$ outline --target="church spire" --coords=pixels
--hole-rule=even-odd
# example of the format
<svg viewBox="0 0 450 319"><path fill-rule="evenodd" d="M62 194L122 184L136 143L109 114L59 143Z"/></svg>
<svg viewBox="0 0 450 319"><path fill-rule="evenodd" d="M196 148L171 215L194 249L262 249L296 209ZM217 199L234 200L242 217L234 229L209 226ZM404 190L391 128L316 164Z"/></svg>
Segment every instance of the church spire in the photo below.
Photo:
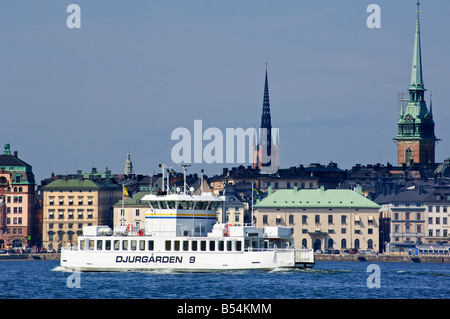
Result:
<svg viewBox="0 0 450 319"><path fill-rule="evenodd" d="M271 128L270 104L269 99L268 78L267 70L267 66L268 64L266 63L265 84L264 89L263 106L261 122L261 128L267 128L267 129Z"/></svg>
<svg viewBox="0 0 450 319"><path fill-rule="evenodd" d="M270 104L269 99L268 78L267 67L268 63L266 61L265 84L264 88L263 107L261 121L261 129L263 129L263 134L261 135L262 139L259 143L267 146L268 154L270 156L272 142L271 131L272 127L271 125Z"/></svg>
<svg viewBox="0 0 450 319"><path fill-rule="evenodd" d="M420 38L420 9L419 11L420 6L420 2L418 0L417 5L417 12L416 23L415 40L413 53L412 70L411 75L410 90L424 90L423 78L422 73L421 47Z"/></svg>

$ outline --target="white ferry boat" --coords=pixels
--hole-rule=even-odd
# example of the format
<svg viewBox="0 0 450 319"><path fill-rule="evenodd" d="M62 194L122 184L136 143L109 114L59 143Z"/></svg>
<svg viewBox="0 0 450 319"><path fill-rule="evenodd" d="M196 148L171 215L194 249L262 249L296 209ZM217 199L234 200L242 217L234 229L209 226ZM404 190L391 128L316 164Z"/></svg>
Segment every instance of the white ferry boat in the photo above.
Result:
<svg viewBox="0 0 450 319"><path fill-rule="evenodd" d="M132 225L115 227L114 230L107 226L85 226L76 246L62 248L60 264L67 269L77 271L121 271L164 270L202 272L257 269L266 270L281 268L309 268L314 266L314 257L312 249L299 249L294 247L290 228L282 227L266 227L259 229L254 226L236 226L229 223L217 223L217 208L222 207L225 212L225 197L210 194L192 195L185 191L172 193L163 191L144 196L141 201L147 201L150 207L145 216L145 229L137 229Z"/></svg>

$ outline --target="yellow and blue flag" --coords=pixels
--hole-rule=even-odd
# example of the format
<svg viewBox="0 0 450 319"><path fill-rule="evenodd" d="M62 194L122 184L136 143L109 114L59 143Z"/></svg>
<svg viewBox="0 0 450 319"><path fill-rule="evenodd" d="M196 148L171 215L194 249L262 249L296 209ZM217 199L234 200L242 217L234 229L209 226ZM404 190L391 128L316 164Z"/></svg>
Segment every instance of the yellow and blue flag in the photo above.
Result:
<svg viewBox="0 0 450 319"><path fill-rule="evenodd" d="M124 198L128 198L128 197L132 198L132 193L128 188L124 186L123 192Z"/></svg>

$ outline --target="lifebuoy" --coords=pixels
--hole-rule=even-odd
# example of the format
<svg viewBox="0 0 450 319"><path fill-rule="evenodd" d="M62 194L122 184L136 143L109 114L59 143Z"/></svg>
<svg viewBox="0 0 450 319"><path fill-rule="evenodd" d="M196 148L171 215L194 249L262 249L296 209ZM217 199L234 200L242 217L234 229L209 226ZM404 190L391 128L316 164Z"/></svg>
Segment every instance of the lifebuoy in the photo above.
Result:
<svg viewBox="0 0 450 319"><path fill-rule="evenodd" d="M141 230L139 230L138 234L139 236L143 236L143 231Z"/></svg>
<svg viewBox="0 0 450 319"><path fill-rule="evenodd" d="M131 232L133 229L133 225L132 224L128 224L127 229L128 232Z"/></svg>

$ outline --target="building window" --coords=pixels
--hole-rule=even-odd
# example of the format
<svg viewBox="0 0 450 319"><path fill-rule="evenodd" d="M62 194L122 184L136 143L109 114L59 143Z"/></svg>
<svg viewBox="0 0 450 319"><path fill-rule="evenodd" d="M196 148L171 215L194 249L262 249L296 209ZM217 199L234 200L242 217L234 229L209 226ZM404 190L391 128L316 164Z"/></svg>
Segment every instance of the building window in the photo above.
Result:
<svg viewBox="0 0 450 319"><path fill-rule="evenodd" d="M315 215L315 222L316 224L320 224L320 215Z"/></svg>
<svg viewBox="0 0 450 319"><path fill-rule="evenodd" d="M328 215L328 224L333 224L333 215Z"/></svg>
<svg viewBox="0 0 450 319"><path fill-rule="evenodd" d="M289 224L294 224L294 215L289 215Z"/></svg>
<svg viewBox="0 0 450 319"><path fill-rule="evenodd" d="M282 223L282 219L280 215L277 215L276 218L276 224L279 225Z"/></svg>
<svg viewBox="0 0 450 319"><path fill-rule="evenodd" d="M346 224L347 222L347 216L346 215L342 215L341 218L341 224Z"/></svg>
<svg viewBox="0 0 450 319"><path fill-rule="evenodd" d="M408 164L409 164L412 158L412 152L410 148L407 148L405 151L405 163Z"/></svg>
<svg viewBox="0 0 450 319"><path fill-rule="evenodd" d="M263 215L263 224L267 224L268 222L268 216L267 215Z"/></svg>
<svg viewBox="0 0 450 319"><path fill-rule="evenodd" d="M140 216L140 210L138 209L136 209L135 213L136 217Z"/></svg>
<svg viewBox="0 0 450 319"><path fill-rule="evenodd" d="M302 215L302 224L307 224L307 215Z"/></svg>

